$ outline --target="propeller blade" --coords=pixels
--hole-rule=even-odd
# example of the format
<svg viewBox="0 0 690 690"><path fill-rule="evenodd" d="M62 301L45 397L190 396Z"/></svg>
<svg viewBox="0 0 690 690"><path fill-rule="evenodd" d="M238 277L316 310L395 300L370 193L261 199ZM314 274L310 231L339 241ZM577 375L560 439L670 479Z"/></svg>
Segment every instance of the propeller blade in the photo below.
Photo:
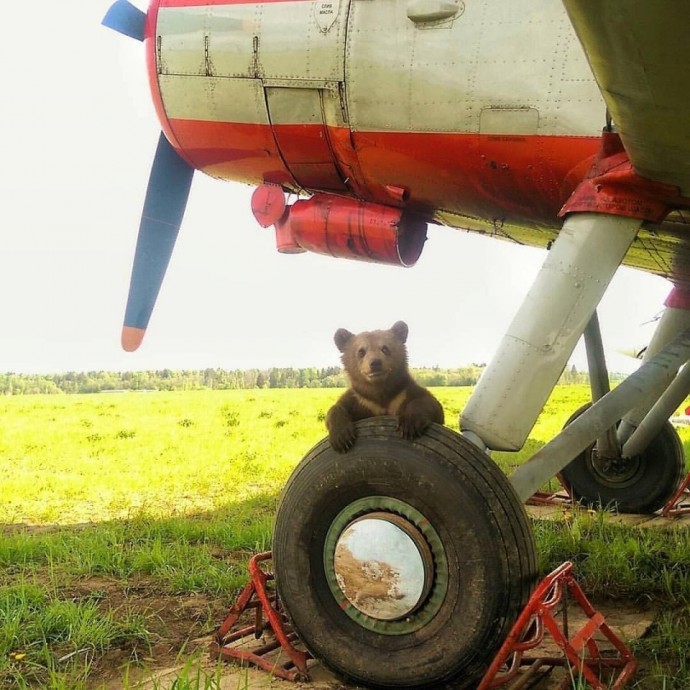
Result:
<svg viewBox="0 0 690 690"><path fill-rule="evenodd" d="M184 214L195 169L181 158L161 131L149 181L139 231L122 334L122 347L127 351L135 351L142 341L164 277L166 272Z"/></svg>
<svg viewBox="0 0 690 690"><path fill-rule="evenodd" d="M143 42L145 35L146 14L126 0L116 0L116 2L110 7L101 23L105 26L125 35Z"/></svg>

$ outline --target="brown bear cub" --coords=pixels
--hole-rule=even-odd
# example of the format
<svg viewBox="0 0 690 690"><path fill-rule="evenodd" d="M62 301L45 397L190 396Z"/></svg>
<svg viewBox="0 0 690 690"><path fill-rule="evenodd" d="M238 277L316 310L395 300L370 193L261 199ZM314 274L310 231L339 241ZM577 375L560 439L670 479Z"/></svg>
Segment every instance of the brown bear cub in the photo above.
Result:
<svg viewBox="0 0 690 690"><path fill-rule="evenodd" d="M379 330L354 334L345 329L339 329L334 336L335 343L341 353L342 363L352 385L329 410L326 417L326 422L332 447L338 452L344 453L352 447L356 439L355 421L381 415L397 415L399 420L398 428L404 438L411 440L421 435L432 422L444 424L444 411L438 400L428 391L413 380L409 372L406 345L408 326L399 320L388 330Z"/></svg>

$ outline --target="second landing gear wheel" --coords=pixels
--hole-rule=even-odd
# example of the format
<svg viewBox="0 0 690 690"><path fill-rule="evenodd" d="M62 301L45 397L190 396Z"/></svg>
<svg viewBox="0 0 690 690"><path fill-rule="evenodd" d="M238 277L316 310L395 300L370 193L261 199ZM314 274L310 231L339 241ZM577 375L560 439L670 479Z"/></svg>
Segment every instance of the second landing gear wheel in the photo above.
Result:
<svg viewBox="0 0 690 690"><path fill-rule="evenodd" d="M300 636L315 657L356 682L383 688L412 688L453 682L455 688L475 688L529 597L536 575L536 558L532 532L522 504L504 475L482 451L453 431L435 424L416 442L402 440L395 417L379 417L358 422L358 439L351 452L337 454L326 439L312 449L293 473L285 489L277 512L272 548L277 585L281 599Z"/></svg>
<svg viewBox="0 0 690 690"><path fill-rule="evenodd" d="M661 509L676 490L685 472L684 452L682 444L673 426L668 421L642 454L629 459L617 458L602 458L598 456L595 443L589 447L562 470L561 476L575 499L586 504L614 508L622 513L632 513L649 514ZM588 409L589 404L578 409L566 422L566 426Z"/></svg>

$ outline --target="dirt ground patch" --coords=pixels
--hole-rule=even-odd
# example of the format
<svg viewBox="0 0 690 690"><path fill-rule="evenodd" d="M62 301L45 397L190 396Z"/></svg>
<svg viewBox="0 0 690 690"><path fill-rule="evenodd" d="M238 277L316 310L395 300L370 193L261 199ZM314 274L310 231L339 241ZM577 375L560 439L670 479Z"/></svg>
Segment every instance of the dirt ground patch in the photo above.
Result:
<svg viewBox="0 0 690 690"><path fill-rule="evenodd" d="M233 662L223 662L221 671L207 653L213 632L227 616L232 600L206 595L165 595L156 590L152 583L141 578L126 584L104 578L90 578L73 587L66 595L80 598L96 597L116 613L138 613L146 619L151 638L151 645L125 645L109 651L94 664L91 687L117 690L123 687L125 673L129 687L138 687L144 690L176 687L176 678L184 672L211 677L218 672L220 676L220 687L229 690L267 688L310 688L314 690L346 690L357 687L338 678L318 662L310 661L311 683L293 683L276 679L266 672L250 668L241 668ZM652 610L641 611L631 604L618 602L595 607L606 617L606 621L622 639L629 641L643 636L653 623L656 611ZM556 669L532 688L543 690L554 688L566 671ZM558 648L547 637L545 646L539 649L540 655L549 656L558 655ZM584 620L572 606L568 617L572 632Z"/></svg>
<svg viewBox="0 0 690 690"><path fill-rule="evenodd" d="M139 641L125 642L118 647L109 649L104 655L94 661L91 688L102 688L104 684L109 690L123 687L123 677L127 676L131 685L133 680L155 676L159 671L182 663L198 649L206 646L213 630L227 614L231 601L205 594L177 595L164 593L151 581L141 578L134 578L126 583L106 578L93 577L73 584L71 588L62 593L63 597L77 600L94 599L98 601L117 618L133 616L142 620L150 635L150 644Z"/></svg>

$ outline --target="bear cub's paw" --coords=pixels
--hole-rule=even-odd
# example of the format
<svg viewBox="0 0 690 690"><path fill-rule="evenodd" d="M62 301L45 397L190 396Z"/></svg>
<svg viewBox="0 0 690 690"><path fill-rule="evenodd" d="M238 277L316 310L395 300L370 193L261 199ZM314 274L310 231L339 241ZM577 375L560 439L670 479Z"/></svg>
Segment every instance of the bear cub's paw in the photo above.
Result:
<svg viewBox="0 0 690 690"><path fill-rule="evenodd" d="M356 429L352 422L340 427L329 429L329 438L331 445L337 453L344 453L348 451L353 447L357 437Z"/></svg>
<svg viewBox="0 0 690 690"><path fill-rule="evenodd" d="M399 417L398 429L404 439L409 440L413 440L421 436L429 426L431 422L426 418L417 414L401 413Z"/></svg>

